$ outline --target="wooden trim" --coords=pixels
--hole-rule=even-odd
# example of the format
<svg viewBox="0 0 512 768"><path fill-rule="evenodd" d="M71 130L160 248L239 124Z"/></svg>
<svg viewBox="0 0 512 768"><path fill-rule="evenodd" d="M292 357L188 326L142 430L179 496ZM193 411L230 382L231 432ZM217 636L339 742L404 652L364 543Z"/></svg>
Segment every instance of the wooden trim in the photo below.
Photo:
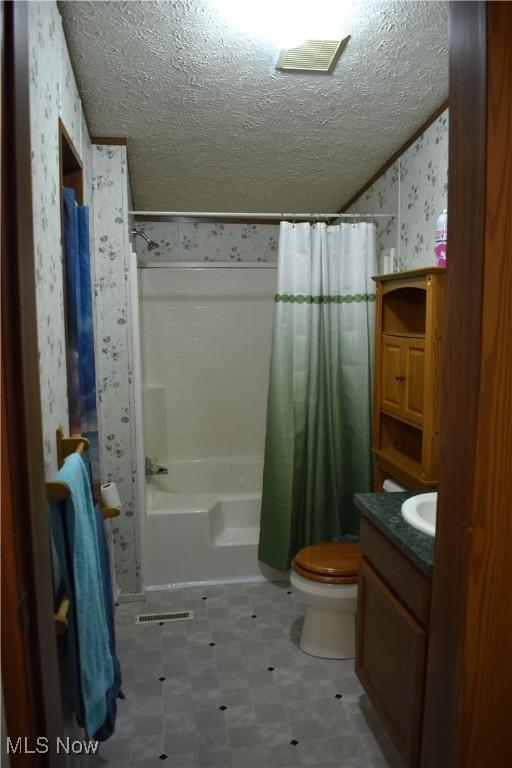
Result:
<svg viewBox="0 0 512 768"><path fill-rule="evenodd" d="M129 140L125 137L91 137L91 144L108 145L116 145L127 146Z"/></svg>
<svg viewBox="0 0 512 768"><path fill-rule="evenodd" d="M68 311L67 288L64 225L65 216L64 209L64 187L73 189L75 193L75 198L78 205L83 205L84 201L83 165L79 154L62 120L59 117L59 163L60 185L60 212L62 255L63 289L64 321L66 348L67 394L68 400L69 420L72 430L80 431L77 393L74 392L74 378L72 374L73 363L72 363L68 341Z"/></svg>
<svg viewBox="0 0 512 768"><path fill-rule="evenodd" d="M398 273L391 273L384 275L380 275L372 276L372 280L379 282L386 282L390 281L395 282L402 280L406 280L418 277L425 277L431 275L446 274L446 268L440 267L425 267L412 270L410 270ZM396 287L403 288L402 284Z"/></svg>
<svg viewBox="0 0 512 768"><path fill-rule="evenodd" d="M511 684L512 604L509 591L512 580L510 493L510 456L512 452L512 415L511 316L512 264L510 258L510 221L512 164L511 137L512 113L512 65L510 43L512 32L512 7L510 3L454 2L450 5L450 74L449 201L450 219L446 346L442 392L439 500L421 768L471 768L512 764L511 717Z"/></svg>
<svg viewBox="0 0 512 768"><path fill-rule="evenodd" d="M61 118L59 118L59 132L64 139L67 146L64 148L67 153L69 151L70 157L66 156L63 158L66 162L67 167L71 166L70 170L77 170L83 167L82 161L73 141L64 124Z"/></svg>
<svg viewBox="0 0 512 768"><path fill-rule="evenodd" d="M76 194L76 200L79 205L83 205L83 165L78 152L74 144L61 119L59 117L59 163L61 194L63 187L68 187L74 189ZM61 228L63 231L63 211L61 205Z"/></svg>
<svg viewBox="0 0 512 768"><path fill-rule="evenodd" d="M446 284L445 275L441 276L428 275L427 280L426 329L425 344L429 352L425 359L424 380L425 384L424 395L424 402L431 405L424 410L423 417L423 444L422 448L423 468L428 477L439 478L439 436L440 432L441 392L443 349L443 339L445 324L445 302Z"/></svg>
<svg viewBox="0 0 512 768"><path fill-rule="evenodd" d="M379 281L376 287L376 309L375 332L375 347L374 351L375 359L375 374L374 387L373 410L373 425L372 448L374 452L379 448L381 439L380 412L380 408L382 381L382 345L381 341L382 329L382 308L383 286ZM377 468L377 464L374 458L374 490L380 491L380 477Z"/></svg>
<svg viewBox="0 0 512 768"><path fill-rule="evenodd" d="M8 375L10 352L12 340L7 321L11 317L12 301L8 271L15 246L14 234L9 224L14 214L13 202L16 192L15 177L11 154L14 137L13 62L13 4L1 3L0 8L1 88L1 260L2 314L1 353L1 496L1 618L2 702L4 706L2 733L12 738L22 734L32 741L36 738L43 722L43 713L37 706L32 681L37 673L37 663L34 649L24 634L19 618L20 607L23 603L26 590L27 574L20 559L20 549L23 533L17 520L13 483L15 457L10 447L8 428L9 401L13 397L8 385ZM29 768L33 757L21 754L11 757L9 764L14 768Z"/></svg>
<svg viewBox="0 0 512 768"><path fill-rule="evenodd" d="M52 744L63 731L59 673L56 647L49 531L44 481L44 467L38 351L35 260L33 240L32 177L29 96L28 6L24 3L4 3L3 10L7 21L5 29L9 48L8 66L2 68L6 78L8 109L2 112L2 132L6 124L7 133L2 151L7 167L2 163L2 327L3 397L5 404L2 432L7 439L2 458L8 462L2 467L9 490L10 525L1 546L12 548L9 562L15 561L19 590L15 613L12 599L6 613L2 612L2 644L3 699L6 709L8 735L25 736L22 710L17 708L22 696L23 678L13 681L14 657L6 656L9 648L24 656L27 671L25 695L31 698L32 726L40 736L47 736ZM32 765L47 764L49 757L27 755ZM11 763L22 765L23 756L12 757ZM29 621L20 625L20 617L24 613ZM23 644L15 643L21 629ZM5 195L4 177L9 191ZM13 684L21 689L13 692Z"/></svg>
<svg viewBox="0 0 512 768"><path fill-rule="evenodd" d="M449 106L449 101L447 98L409 138L375 173L363 186L360 190L349 199L339 210L340 213L346 212L378 179L384 173L397 161L400 157L421 135Z"/></svg>
<svg viewBox="0 0 512 768"><path fill-rule="evenodd" d="M511 672L509 651L512 640L512 605L509 599L512 573L510 551L512 532L510 512L510 457L512 449L512 407L510 401L512 382L510 329L512 321L509 299L512 279L512 266L510 260L510 223L512 159L511 145L512 93L510 36L512 32L512 8L510 3L487 3L487 82L486 205L481 349L480 354L479 404L474 466L472 509L469 521L466 618L460 683L458 765L473 766L485 764L504 765L512 763L512 743L510 737L511 698L510 693ZM465 717L479 725L472 731Z"/></svg>
<svg viewBox="0 0 512 768"><path fill-rule="evenodd" d="M460 685L458 765L470 768L486 765L512 765L512 740L510 730L512 718L512 657L512 561L510 549L512 542L512 520L510 495L510 462L512 455L512 303L511 216L512 204L512 3L488 2L487 7L487 79L486 208L483 277L483 288L478 415L474 468L472 513L469 522L466 620Z"/></svg>

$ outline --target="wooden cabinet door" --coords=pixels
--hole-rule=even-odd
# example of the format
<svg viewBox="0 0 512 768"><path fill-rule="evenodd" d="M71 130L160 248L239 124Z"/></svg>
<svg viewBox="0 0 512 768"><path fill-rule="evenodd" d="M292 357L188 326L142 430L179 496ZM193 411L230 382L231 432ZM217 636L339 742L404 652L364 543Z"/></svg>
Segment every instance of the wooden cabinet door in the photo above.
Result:
<svg viewBox="0 0 512 768"><path fill-rule="evenodd" d="M403 387L402 414L403 418L419 425L423 425L424 389L425 363L425 339L403 339L402 344L402 363Z"/></svg>
<svg viewBox="0 0 512 768"><path fill-rule="evenodd" d="M374 571L367 560L363 558L360 564L358 594L356 659L356 672L368 695L385 724L408 768L418 767L427 640L425 631L415 620Z"/></svg>
<svg viewBox="0 0 512 768"><path fill-rule="evenodd" d="M403 386L402 386L401 339L396 337L383 335L381 343L382 345L382 351L381 406L382 410L391 414L401 415L402 407L401 402Z"/></svg>

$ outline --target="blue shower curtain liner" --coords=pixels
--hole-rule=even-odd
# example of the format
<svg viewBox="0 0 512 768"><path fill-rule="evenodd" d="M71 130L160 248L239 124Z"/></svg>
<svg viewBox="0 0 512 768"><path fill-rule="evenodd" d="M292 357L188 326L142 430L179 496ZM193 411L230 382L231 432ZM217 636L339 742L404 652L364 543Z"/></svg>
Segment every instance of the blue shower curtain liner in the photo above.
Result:
<svg viewBox="0 0 512 768"><path fill-rule="evenodd" d="M92 290L89 242L89 207L77 205L75 190L70 188L63 188L64 219L64 250L66 298L67 343L68 398L70 427L71 434L82 434L90 440L88 458L91 463L92 478L94 483L99 481L98 439L97 422Z"/></svg>

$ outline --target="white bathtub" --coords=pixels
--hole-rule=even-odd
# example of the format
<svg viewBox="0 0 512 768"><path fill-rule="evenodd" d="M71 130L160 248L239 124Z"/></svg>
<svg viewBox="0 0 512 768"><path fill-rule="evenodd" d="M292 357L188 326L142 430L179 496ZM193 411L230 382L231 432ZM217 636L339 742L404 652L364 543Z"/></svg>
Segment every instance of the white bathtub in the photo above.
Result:
<svg viewBox="0 0 512 768"><path fill-rule="evenodd" d="M257 560L260 516L262 476L262 457L230 458L167 462L169 474L151 477L146 490L146 538L145 581L146 587L160 587L174 584L256 578L284 578L285 574L272 570Z"/></svg>

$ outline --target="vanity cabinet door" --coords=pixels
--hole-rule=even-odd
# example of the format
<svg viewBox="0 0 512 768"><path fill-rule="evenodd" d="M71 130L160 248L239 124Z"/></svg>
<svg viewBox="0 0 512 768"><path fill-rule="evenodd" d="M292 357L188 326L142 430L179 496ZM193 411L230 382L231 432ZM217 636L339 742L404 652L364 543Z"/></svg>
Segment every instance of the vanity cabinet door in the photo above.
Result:
<svg viewBox="0 0 512 768"><path fill-rule="evenodd" d="M402 341L402 371L404 379L403 382L403 404L402 415L404 419L422 426L423 422L424 385L425 369L425 343L424 339L415 339Z"/></svg>
<svg viewBox="0 0 512 768"><path fill-rule="evenodd" d="M392 414L400 415L402 409L401 405L402 395L402 375L401 370L402 366L401 361L402 357L401 346L401 340L397 337L382 335L382 374L381 397L381 408L386 412Z"/></svg>
<svg viewBox="0 0 512 768"><path fill-rule="evenodd" d="M375 572L367 560L363 558L360 565L358 593L356 671L368 695L381 717L403 758L408 768L418 767L421 722L424 691L424 681L427 639L425 630L421 627Z"/></svg>

